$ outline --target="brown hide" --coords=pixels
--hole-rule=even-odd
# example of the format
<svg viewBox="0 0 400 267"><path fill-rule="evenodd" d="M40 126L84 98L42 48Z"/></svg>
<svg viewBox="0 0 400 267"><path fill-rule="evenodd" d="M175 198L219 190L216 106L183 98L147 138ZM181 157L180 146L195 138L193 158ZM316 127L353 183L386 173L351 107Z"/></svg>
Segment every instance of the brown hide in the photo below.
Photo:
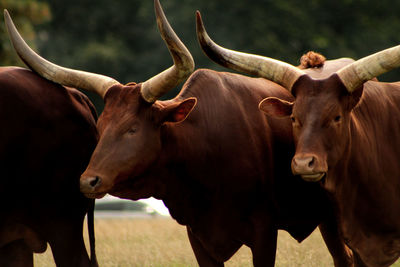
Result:
<svg viewBox="0 0 400 267"><path fill-rule="evenodd" d="M57 266L98 266L94 257L91 265L82 237L84 217L92 201L84 197L79 190L79 178L97 142L96 115L94 108L86 96L74 89L68 89L47 81L28 70L20 68L5 67L0 69L0 119L2 126L0 133L0 167L2 171L0 182L0 199L3 205L0 215L0 266L30 266L33 262L32 252L43 252L46 248L46 241L50 244Z"/></svg>
<svg viewBox="0 0 400 267"><path fill-rule="evenodd" d="M106 193L124 198L135 199L153 196L164 201L174 219L187 227L190 240L200 266L221 266L244 244L252 249L254 266L274 266L277 230L284 229L299 241L303 240L321 223L334 223L328 197L317 184L308 184L290 173L290 160L293 153L293 147L290 120L267 117L256 108L261 99L271 96L292 100L290 94L280 86L264 79L257 79L235 74L214 72L210 70L198 70L188 79L179 95L172 100L158 101L151 105L142 100L140 94L140 85L116 86L109 89L105 97L105 108L98 122L100 139L87 168L81 178L81 190L89 197L101 197ZM333 226L334 243L341 245L337 228ZM180 108L191 99L197 99L197 104L188 108ZM188 115L186 120L177 122L174 118L176 113Z"/></svg>
<svg viewBox="0 0 400 267"><path fill-rule="evenodd" d="M312 79L320 70L308 69L308 75L302 77L294 84L292 91L295 97L292 113L293 126L296 143L296 153L292 162L293 173L302 175L305 180L318 180L325 176L322 184L333 195L338 207L338 214L344 236L349 246L359 254L363 262L368 266L389 266L400 256L400 219L399 215L400 203L400 167L399 163L400 147L400 83L382 83L375 81L366 82L363 86L350 95L337 75L327 72L324 79Z"/></svg>

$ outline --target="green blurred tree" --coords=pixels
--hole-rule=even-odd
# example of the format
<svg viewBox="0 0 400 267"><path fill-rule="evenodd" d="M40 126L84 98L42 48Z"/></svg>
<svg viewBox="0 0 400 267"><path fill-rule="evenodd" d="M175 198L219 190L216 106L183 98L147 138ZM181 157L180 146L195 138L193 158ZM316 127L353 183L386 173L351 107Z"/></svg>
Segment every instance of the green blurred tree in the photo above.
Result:
<svg viewBox="0 0 400 267"><path fill-rule="evenodd" d="M36 47L35 42L34 42L37 38L34 26L48 21L51 19L50 9L47 3L31 0L0 0L0 10L8 9L14 21L18 26L19 30L26 40L32 47ZM5 27L2 27L0 34L0 61L2 66L13 65L18 65L22 66L23 64L14 51L8 37Z"/></svg>
<svg viewBox="0 0 400 267"><path fill-rule="evenodd" d="M297 64L301 55L311 49L324 53L330 59L344 56L358 58L377 50L397 44L396 35L400 27L400 22L396 12L400 7L400 2L389 1L345 0L329 1L317 0L303 1L300 6L298 0L254 0L250 2L238 0L187 0L183 1L173 0L160 0L165 12L173 27L192 52L198 66L216 68L202 53L198 47L195 34L195 10L199 9L202 13L207 28L211 36L222 45L235 49L269 56ZM61 0L53 0L49 2L54 19L43 28L49 34L40 40L40 49L43 54L66 65L103 73L115 77L124 82L145 80L170 65L171 61L157 30L153 10L153 1L147 0L96 0L71 0L66 2Z"/></svg>
<svg viewBox="0 0 400 267"><path fill-rule="evenodd" d="M400 23L397 12L400 8L400 1L339 0L335 1L313 0L299 2L295 0L255 0L251 1L235 0L160 0L167 17L175 31L192 53L197 67L230 71L215 64L204 55L198 46L195 31L195 13L197 9L201 11L207 31L215 41L225 47L236 50L268 56L296 65L302 54L312 50L322 53L329 59L344 57L351 57L356 59L398 44L400 40L397 35L400 29ZM36 43L43 56L60 65L108 75L124 83L132 81L140 82L148 79L171 65L172 61L157 29L154 13L153 0L68 0L47 0L52 16L52 20L35 28L37 35ZM379 79L385 80L400 80L400 72L396 70ZM172 97L179 91L179 87L164 97ZM28 39L32 39L31 32L23 36ZM10 0L9 3L21 1L29 3L33 1ZM22 27L28 27L29 22L21 22ZM102 103L101 99L94 99L98 106ZM25 21L34 21L28 16Z"/></svg>

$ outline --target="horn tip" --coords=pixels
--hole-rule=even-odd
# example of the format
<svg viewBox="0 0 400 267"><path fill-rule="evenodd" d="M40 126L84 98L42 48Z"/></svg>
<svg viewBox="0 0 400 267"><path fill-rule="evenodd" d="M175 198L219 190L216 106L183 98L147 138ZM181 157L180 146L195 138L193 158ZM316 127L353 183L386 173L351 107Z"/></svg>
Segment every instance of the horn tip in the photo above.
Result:
<svg viewBox="0 0 400 267"><path fill-rule="evenodd" d="M10 17L9 13L7 9L4 9L4 17L8 19L10 18Z"/></svg>
<svg viewBox="0 0 400 267"><path fill-rule="evenodd" d="M202 24L202 18L201 14L199 10L197 10L196 13L196 18L197 24Z"/></svg>
<svg viewBox="0 0 400 267"><path fill-rule="evenodd" d="M205 29L203 21L201 15L201 14L197 9L196 14L196 29L198 34L206 32L205 31Z"/></svg>

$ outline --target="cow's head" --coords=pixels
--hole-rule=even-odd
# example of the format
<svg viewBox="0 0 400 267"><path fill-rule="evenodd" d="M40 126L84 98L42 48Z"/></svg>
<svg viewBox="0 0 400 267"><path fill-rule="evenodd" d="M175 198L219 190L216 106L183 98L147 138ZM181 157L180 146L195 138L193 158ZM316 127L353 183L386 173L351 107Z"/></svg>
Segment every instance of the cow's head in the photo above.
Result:
<svg viewBox="0 0 400 267"><path fill-rule="evenodd" d="M93 91L102 96L105 102L105 108L98 120L98 127L100 138L86 171L81 176L81 190L87 197L101 197L110 192L122 191L121 184L127 184L129 179L140 175L148 169L156 160L161 149L160 128L164 123L178 123L184 120L196 104L196 98L183 99L179 97L168 101L157 101L158 98L176 86L193 72L194 63L190 53L171 28L162 10L159 1L155 0L155 10L159 29L162 37L166 43L174 61L174 65L163 72L142 83L132 83L123 85L111 78L101 75L64 68L51 63L45 60L32 51L26 44L16 30L7 12L5 12L6 23L13 45L22 59L35 71L44 77L59 84L80 88Z"/></svg>
<svg viewBox="0 0 400 267"><path fill-rule="evenodd" d="M198 38L204 52L212 59L223 66L254 75L263 77L280 84L292 92L296 100L292 103L280 99L271 97L263 100L258 107L267 114L280 117L291 116L296 147L296 152L292 161L292 173L301 175L304 180L311 181L320 181L327 173L331 167L336 166L343 156L349 142L350 124L350 117L353 109L359 101L363 90L363 84L369 80L400 65L400 46L390 48L354 62L332 72L328 77L320 78L312 78L306 70L302 70L291 65L274 59L233 51L222 47L216 44L210 39L205 30L199 13L197 13L197 28Z"/></svg>
<svg viewBox="0 0 400 267"><path fill-rule="evenodd" d="M104 110L100 116L97 123L100 136L99 142L93 154L86 170L81 177L81 191L87 195L100 197L105 193L117 194L124 191L124 182L139 176L151 167L161 153L161 126L166 123L178 123L184 120L196 104L196 98L188 98L183 100L175 99L168 101L150 103L144 100L141 94L142 84L132 85L116 85L110 88L104 97L105 105Z"/></svg>
<svg viewBox="0 0 400 267"><path fill-rule="evenodd" d="M292 160L292 173L301 175L304 180L309 181L319 181L325 176L331 166L335 166L342 157L349 141L349 127L351 111L359 100L361 90L357 90L353 93L348 92L337 74L334 74L328 78L321 80L315 80L307 75L300 77L294 84L292 88L292 92L295 97L293 104L277 98L265 98L258 107L268 115L281 117L290 116L292 123L294 136L296 147L296 153Z"/></svg>

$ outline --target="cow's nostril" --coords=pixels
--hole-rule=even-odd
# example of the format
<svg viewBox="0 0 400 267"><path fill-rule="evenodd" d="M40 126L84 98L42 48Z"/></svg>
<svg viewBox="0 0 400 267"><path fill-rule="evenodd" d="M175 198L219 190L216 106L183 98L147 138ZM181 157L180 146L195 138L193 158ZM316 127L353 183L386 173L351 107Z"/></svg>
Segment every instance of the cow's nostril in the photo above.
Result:
<svg viewBox="0 0 400 267"><path fill-rule="evenodd" d="M100 178L98 176L94 176L96 177L91 178L89 182L89 184L91 187L95 187L99 184L100 180Z"/></svg>
<svg viewBox="0 0 400 267"><path fill-rule="evenodd" d="M312 168L313 167L315 162L315 158L313 156L309 162L308 167Z"/></svg>

